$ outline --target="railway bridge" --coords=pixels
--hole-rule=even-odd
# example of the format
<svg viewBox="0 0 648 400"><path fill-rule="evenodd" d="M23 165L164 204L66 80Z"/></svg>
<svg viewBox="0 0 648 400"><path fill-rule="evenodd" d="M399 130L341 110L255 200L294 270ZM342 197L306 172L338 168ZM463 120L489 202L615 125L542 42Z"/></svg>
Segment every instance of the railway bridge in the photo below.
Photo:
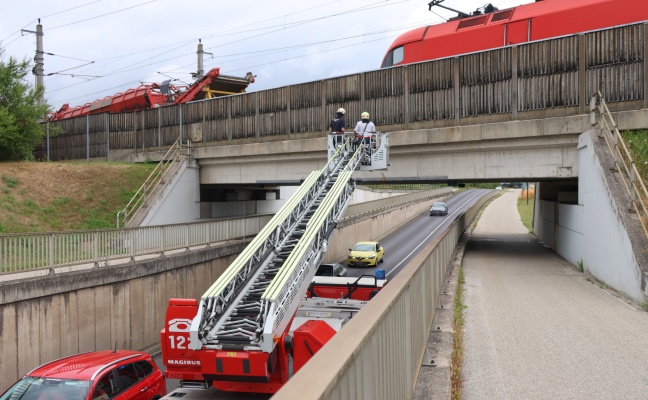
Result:
<svg viewBox="0 0 648 400"><path fill-rule="evenodd" d="M368 183L538 182L536 233L549 245L573 263L585 262L591 265L611 259L583 251L590 243L610 235L586 236L586 220L599 220L602 210L594 205L611 196L609 187L593 189L586 186L598 172L593 157L596 142L582 134L591 128L589 112L592 96L600 91L613 112L620 130L648 128L648 69L646 65L648 24L640 23L431 61L249 93L126 114L94 115L49 124L64 133L50 139L46 150L51 159L123 159L135 161L160 160L176 138L191 142L194 162L186 177L193 194L175 197L183 198L147 217L147 224L182 222L168 218L173 215L187 219L246 214L272 208L266 204L281 198L281 188L298 184L306 174L324 164L327 121L340 106L346 108L349 130L362 111L369 111L380 130L390 132L390 168L385 171L357 172L357 177ZM645 282L634 278L607 273L601 265L601 275L607 283L639 300L645 288ZM568 210L578 210L576 220ZM181 214L168 212L181 209Z"/></svg>
<svg viewBox="0 0 648 400"><path fill-rule="evenodd" d="M621 129L648 128L648 24L637 24L455 57L233 96L126 114L96 115L50 123L49 130L58 134L50 137L41 154L51 159L161 160L167 148L179 138L192 143L195 164L187 170L199 193L186 204L195 218L211 217L228 200L269 193L298 182L306 173L324 164L326 122L338 107L346 108L350 126L362 111L369 111L379 129L390 132L391 165L388 171L360 174L364 181L394 183L526 181L538 182L534 230L538 237L572 263L585 262L600 279L640 301L646 294L646 262L636 248L643 243L629 226L637 219L627 214L627 199L619 197L603 156L598 152L597 132L592 131L588 113L591 97L601 90ZM360 392L373 382L365 373L377 340L396 341L389 324L412 323L409 309L434 314L434 308L418 310L411 301L417 294L438 292L425 286L438 271L432 247L402 286L394 286L393 303L378 306L400 315L397 319L382 317L377 335L356 344L363 352L355 352L345 371L336 372L335 379L320 385L329 394ZM418 356L412 358L397 379L407 393ZM405 338L398 349L410 350L422 334L418 330ZM455 242L462 228L452 232ZM610 272L611 259L618 268Z"/></svg>

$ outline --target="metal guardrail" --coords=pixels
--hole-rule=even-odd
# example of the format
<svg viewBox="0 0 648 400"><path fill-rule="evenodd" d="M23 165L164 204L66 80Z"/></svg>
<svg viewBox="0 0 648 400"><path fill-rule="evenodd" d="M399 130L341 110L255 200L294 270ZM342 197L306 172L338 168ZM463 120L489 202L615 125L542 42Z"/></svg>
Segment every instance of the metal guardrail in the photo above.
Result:
<svg viewBox="0 0 648 400"><path fill-rule="evenodd" d="M179 160L182 155L191 156L191 141L186 139L184 144L182 138L178 138L174 144L169 149L135 194L131 199L124 209L118 212L116 218L116 227L120 228L120 221L122 222L121 226L125 227L139 209L143 207L153 191L156 189L163 180L164 174L172 168Z"/></svg>
<svg viewBox="0 0 648 400"><path fill-rule="evenodd" d="M438 184L372 184L367 186L373 189L379 189L400 190L429 190L436 189L442 187Z"/></svg>
<svg viewBox="0 0 648 400"><path fill-rule="evenodd" d="M446 187L414 193L410 193L367 202L350 205L348 206L344 216L344 219L369 212L393 207L397 205L403 205L409 203L421 201L427 199L432 199L445 194L450 195L453 190L451 187Z"/></svg>
<svg viewBox="0 0 648 400"><path fill-rule="evenodd" d="M632 207L639 217L642 227L647 238L648 236L648 208L646 204L648 201L648 191L639 173L606 103L600 91L591 97L590 108L591 112L590 116L592 125L599 124L603 136L614 161L614 170L618 172L625 188L631 199ZM596 111L599 111L599 117L597 121L597 117Z"/></svg>
<svg viewBox="0 0 648 400"><path fill-rule="evenodd" d="M85 231L8 234L0 235L0 274L51 268L70 265L107 262L112 260L164 252L221 241L256 235L272 219L272 214L243 218L204 222L145 227ZM348 207L346 215L351 216L430 198L452 189L442 188L436 190L390 197L354 205Z"/></svg>
<svg viewBox="0 0 648 400"><path fill-rule="evenodd" d="M102 262L118 259L129 258L142 255L159 253L233 239L256 235L273 216L263 215L244 218L181 224L105 230L0 235L0 274L20 272L78 264L94 263L96 267Z"/></svg>

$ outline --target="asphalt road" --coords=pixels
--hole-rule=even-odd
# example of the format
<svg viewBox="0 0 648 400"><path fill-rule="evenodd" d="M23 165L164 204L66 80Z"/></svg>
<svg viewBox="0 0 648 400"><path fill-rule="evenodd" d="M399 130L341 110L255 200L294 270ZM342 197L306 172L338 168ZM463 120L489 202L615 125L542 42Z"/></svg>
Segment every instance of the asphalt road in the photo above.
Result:
<svg viewBox="0 0 648 400"><path fill-rule="evenodd" d="M465 305L463 389L463 399L648 399L648 313L633 306L613 293L594 284L563 260L537 242L522 225L515 205L519 190L510 190L486 207L464 253L463 266L465 277Z"/></svg>
<svg viewBox="0 0 648 400"><path fill-rule="evenodd" d="M448 216L430 216L427 210L401 228L380 241L385 250L384 263L378 264L377 268L385 270L387 277L392 277L417 255L419 251L423 248L458 217L462 211L473 205L480 197L489 192L489 190L479 190L473 189L459 192L444 201L448 206ZM348 276L360 276L364 274L374 275L376 267L350 268L343 264L347 270ZM437 201L430 201L430 206ZM350 248L355 243L349 243Z"/></svg>
<svg viewBox="0 0 648 400"><path fill-rule="evenodd" d="M429 211L424 212L398 230L383 239L381 243L385 249L385 261L378 265L378 269L385 269L388 278L392 277L406 265L423 248L456 219L462 211L473 205L480 197L489 192L489 190L478 190L474 189L459 192L444 201L448 204L448 216L429 216ZM270 396L232 393L223 392L219 399L266 399ZM348 268L348 276L360 276L364 274L374 275L376 267L368 267L366 268ZM178 380L167 380L167 390L172 392L178 385ZM165 370L161 358L161 353L153 357L160 369ZM431 206L434 201L429 201ZM350 243L350 247L354 244Z"/></svg>

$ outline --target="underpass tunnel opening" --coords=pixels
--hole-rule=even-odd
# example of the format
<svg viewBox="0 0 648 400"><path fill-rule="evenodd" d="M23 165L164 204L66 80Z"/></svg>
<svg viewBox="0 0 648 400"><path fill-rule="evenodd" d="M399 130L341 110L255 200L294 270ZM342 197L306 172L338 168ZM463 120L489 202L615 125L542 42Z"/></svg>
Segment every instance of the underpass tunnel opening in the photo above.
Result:
<svg viewBox="0 0 648 400"><path fill-rule="evenodd" d="M549 201L562 204L579 204L578 180L567 180L565 181L541 182L536 188L536 194L539 200Z"/></svg>
<svg viewBox="0 0 648 400"><path fill-rule="evenodd" d="M272 214L278 211L287 199L297 190L297 186L264 186L242 185L221 185L208 184L204 185L200 185L200 219L237 217L264 214Z"/></svg>

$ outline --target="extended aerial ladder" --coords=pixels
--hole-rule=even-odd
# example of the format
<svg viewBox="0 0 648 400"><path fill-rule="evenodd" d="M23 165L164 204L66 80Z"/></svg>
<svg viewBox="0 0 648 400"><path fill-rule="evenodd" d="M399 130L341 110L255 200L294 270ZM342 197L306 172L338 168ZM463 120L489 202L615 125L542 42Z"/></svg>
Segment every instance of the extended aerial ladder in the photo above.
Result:
<svg viewBox="0 0 648 400"><path fill-rule="evenodd" d="M168 378L181 379L183 387L200 386L206 389L212 386L222 390L275 393L294 371L289 365L289 354L294 359L305 359L293 354L293 335L314 335L312 343L325 343L336 331L325 324L312 324L309 329L291 328L291 324L327 248L328 240L342 217L355 186L352 173L364 163L366 169L377 169L378 165L371 167L368 161L369 147L361 146L353 150L348 139L332 153L325 167L310 174L297 191L275 215L230 266L203 295L199 303L194 300L172 299L169 303L166 328L161 332L163 355ZM376 148L372 153L388 159L388 143L386 134L382 135L381 148ZM309 347L307 359L314 353Z"/></svg>

